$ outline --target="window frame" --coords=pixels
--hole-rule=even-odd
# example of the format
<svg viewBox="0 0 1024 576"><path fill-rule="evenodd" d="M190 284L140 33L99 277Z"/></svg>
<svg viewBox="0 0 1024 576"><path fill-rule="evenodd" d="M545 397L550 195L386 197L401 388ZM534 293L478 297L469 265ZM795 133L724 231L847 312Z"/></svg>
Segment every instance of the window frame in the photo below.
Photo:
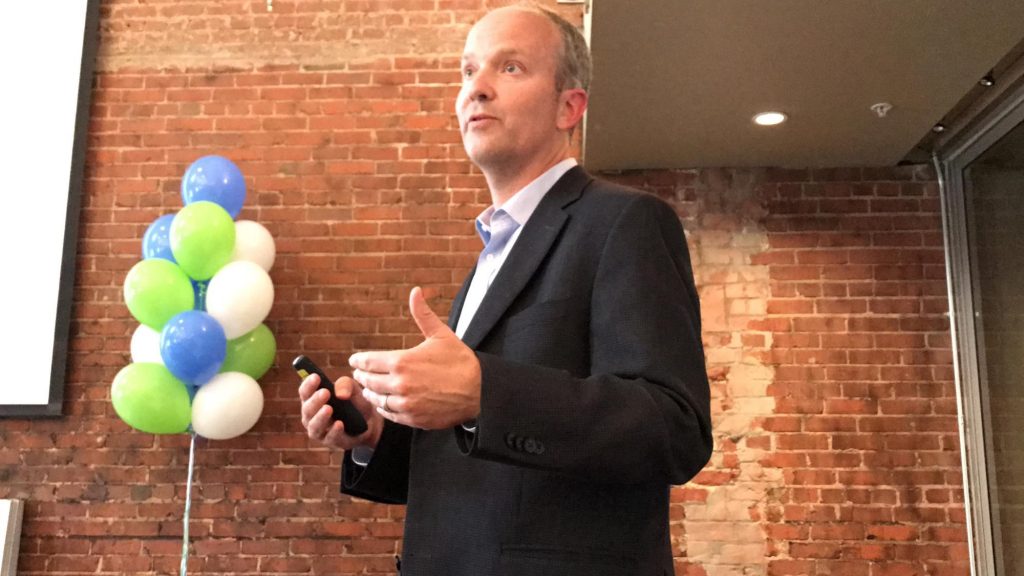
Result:
<svg viewBox="0 0 1024 576"><path fill-rule="evenodd" d="M978 345L978 311L975 303L976 287L970 265L974 257L968 235L970 213L964 173L968 166L1013 129L1024 123L1024 82L1006 90L998 102L976 117L974 122L935 153L933 160L939 178L946 262L946 269L955 380L968 542L972 575L1005 575L1002 561L998 513L990 483L994 475L989 457L991 436L987 419L987 398L984 388L984 352Z"/></svg>

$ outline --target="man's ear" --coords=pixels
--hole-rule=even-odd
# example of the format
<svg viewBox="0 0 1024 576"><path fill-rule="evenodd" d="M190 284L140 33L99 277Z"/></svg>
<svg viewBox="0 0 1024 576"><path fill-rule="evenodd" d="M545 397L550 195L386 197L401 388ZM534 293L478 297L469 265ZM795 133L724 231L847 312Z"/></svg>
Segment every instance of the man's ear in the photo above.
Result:
<svg viewBox="0 0 1024 576"><path fill-rule="evenodd" d="M559 98L559 110L557 120L557 126L559 130L570 131L576 128L581 121L586 110L589 96L585 90L577 88L563 90Z"/></svg>

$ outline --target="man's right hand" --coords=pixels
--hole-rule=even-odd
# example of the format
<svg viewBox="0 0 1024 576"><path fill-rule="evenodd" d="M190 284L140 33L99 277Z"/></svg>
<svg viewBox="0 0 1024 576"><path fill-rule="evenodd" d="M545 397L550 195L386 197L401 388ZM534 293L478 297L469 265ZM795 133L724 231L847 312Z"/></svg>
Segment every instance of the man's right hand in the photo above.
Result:
<svg viewBox="0 0 1024 576"><path fill-rule="evenodd" d="M332 419L332 408L326 404L330 397L330 391L318 389L320 379L316 374L312 374L303 380L299 388L302 424L310 438L318 441L326 446L350 450L358 446L376 447L383 427L383 418L371 404L358 391L359 384L349 377L340 377L334 384L335 393L338 398L352 402L367 421L367 431L356 437L345 434L343 422Z"/></svg>

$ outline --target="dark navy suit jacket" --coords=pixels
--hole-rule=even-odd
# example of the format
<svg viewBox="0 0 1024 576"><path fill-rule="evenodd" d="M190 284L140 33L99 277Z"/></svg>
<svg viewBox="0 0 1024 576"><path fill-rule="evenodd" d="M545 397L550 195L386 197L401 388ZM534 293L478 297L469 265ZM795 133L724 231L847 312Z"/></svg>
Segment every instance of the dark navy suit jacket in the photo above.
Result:
<svg viewBox="0 0 1024 576"><path fill-rule="evenodd" d="M462 338L477 353L482 371L481 409L473 435L460 427L430 432L387 423L371 463L364 469L346 458L342 473L342 492L380 502L407 504L402 570L403 576L540 576L664 575L673 573L668 517L670 485L688 482L708 462L712 447L708 384L701 341L699 305L684 233L676 213L656 197L592 178L578 166L567 172L545 196L525 226ZM469 285L468 279L454 301L448 323L455 326Z"/></svg>

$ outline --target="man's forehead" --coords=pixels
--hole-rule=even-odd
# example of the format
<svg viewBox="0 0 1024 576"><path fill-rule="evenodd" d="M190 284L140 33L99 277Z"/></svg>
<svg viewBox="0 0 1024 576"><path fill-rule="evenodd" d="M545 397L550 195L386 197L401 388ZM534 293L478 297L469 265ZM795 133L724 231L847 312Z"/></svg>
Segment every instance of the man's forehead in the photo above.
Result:
<svg viewBox="0 0 1024 576"><path fill-rule="evenodd" d="M463 61L476 60L482 57L499 58L520 57L525 55L522 49L515 47L499 47L487 50L483 53L473 52L467 44L467 48L463 53L461 58Z"/></svg>
<svg viewBox="0 0 1024 576"><path fill-rule="evenodd" d="M557 44L558 40L557 30L546 16L531 11L507 9L500 9L488 14L471 29L467 37L462 60L513 55L528 55L534 52L547 52L550 48L549 44Z"/></svg>
<svg viewBox="0 0 1024 576"><path fill-rule="evenodd" d="M488 42L502 42L504 36L510 41L549 39L553 36L557 36L557 28L551 20L542 13L521 9L516 6L504 9L498 9L487 14L476 23L470 30L466 39L466 46L486 40Z"/></svg>
<svg viewBox="0 0 1024 576"><path fill-rule="evenodd" d="M504 23L512 21L521 21L534 19L538 21L550 20L544 13L539 10L521 6L507 6L505 7L497 8L486 13L474 24L473 28L498 23Z"/></svg>

